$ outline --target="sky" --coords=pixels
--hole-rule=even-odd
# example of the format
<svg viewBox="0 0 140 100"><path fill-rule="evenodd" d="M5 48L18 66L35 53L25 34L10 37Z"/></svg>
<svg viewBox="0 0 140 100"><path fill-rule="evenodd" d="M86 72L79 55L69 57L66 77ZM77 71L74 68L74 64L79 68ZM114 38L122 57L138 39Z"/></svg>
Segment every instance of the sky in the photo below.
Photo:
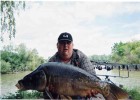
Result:
<svg viewBox="0 0 140 100"><path fill-rule="evenodd" d="M113 47L114 43L124 42L130 42L134 40L140 40L140 2L113 2L109 1L109 2L86 1L29 1L31 2L26 2L26 8L24 11L20 11L20 15L16 15L16 33L15 38L11 41L7 40L2 44L6 45L10 43L14 44L15 45L20 45L18 44L23 43L30 49L35 49L38 51L39 55L45 58L46 59L51 56L54 55L57 50L56 45L58 36L63 32L68 32L72 34L74 42L74 48L81 50L84 53L88 56L95 55L107 55L111 54L111 47Z"/></svg>

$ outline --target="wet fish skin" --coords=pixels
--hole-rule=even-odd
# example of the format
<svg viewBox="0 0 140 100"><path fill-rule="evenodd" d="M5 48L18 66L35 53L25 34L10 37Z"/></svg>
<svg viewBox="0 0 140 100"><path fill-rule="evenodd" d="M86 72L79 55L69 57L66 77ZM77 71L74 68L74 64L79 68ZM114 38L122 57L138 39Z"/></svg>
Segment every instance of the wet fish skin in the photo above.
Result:
<svg viewBox="0 0 140 100"><path fill-rule="evenodd" d="M53 62L49 62L41 65L34 71L30 74L26 76L21 80L18 83L18 88L21 90L25 90L32 89L40 91L45 91L46 88L50 91L58 94L72 96L77 96L75 95L83 96L87 96L90 92L91 90L95 90L102 94L106 98L112 98L115 100L120 99L118 98L123 98L127 97L127 93L126 93L120 89L117 90L119 91L116 91L119 96L117 95L116 97L115 93L116 92L110 88L113 85L106 82L100 80L96 75L92 75L87 72L86 71L76 67L74 67L71 65L64 64L60 63ZM34 79L35 81L31 81L30 78ZM110 91L113 91L114 93L112 94L111 95ZM36 76L40 76L41 73L41 77L39 78ZM120 94L119 93L121 90L122 95ZM34 78L31 77L36 77ZM109 100L111 99L106 99ZM43 73L45 74L42 74ZM44 78L41 78L42 77Z"/></svg>
<svg viewBox="0 0 140 100"><path fill-rule="evenodd" d="M36 70L36 71L29 74L24 77L23 79L19 80L17 84L16 83L16 87L20 89L21 90L33 90L44 91L45 85L46 87L46 81L47 83L46 78L46 76L43 70Z"/></svg>

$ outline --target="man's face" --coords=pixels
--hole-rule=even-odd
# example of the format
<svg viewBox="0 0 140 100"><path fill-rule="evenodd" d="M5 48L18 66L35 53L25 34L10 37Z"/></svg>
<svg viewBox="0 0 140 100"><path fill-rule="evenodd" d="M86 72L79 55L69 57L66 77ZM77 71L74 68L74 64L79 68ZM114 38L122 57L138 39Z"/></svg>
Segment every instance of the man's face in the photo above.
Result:
<svg viewBox="0 0 140 100"><path fill-rule="evenodd" d="M73 42L67 41L61 41L57 43L57 46L58 52L60 55L62 59L67 59L71 58L73 50Z"/></svg>

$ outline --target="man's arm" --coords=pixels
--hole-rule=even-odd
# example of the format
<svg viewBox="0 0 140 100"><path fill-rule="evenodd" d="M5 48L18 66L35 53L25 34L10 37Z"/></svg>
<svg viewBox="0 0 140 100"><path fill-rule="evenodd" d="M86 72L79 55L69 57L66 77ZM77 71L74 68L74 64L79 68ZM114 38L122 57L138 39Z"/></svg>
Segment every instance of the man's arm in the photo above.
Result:
<svg viewBox="0 0 140 100"><path fill-rule="evenodd" d="M86 55L80 51L78 53L79 57L80 67L81 68L85 70L91 74L95 74L94 75L97 73L95 71L94 66Z"/></svg>

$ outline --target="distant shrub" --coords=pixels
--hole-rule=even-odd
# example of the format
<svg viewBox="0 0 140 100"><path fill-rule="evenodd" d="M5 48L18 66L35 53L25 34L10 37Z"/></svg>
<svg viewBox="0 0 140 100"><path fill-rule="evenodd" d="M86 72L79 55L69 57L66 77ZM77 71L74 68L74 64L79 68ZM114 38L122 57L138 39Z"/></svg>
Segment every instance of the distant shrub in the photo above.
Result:
<svg viewBox="0 0 140 100"><path fill-rule="evenodd" d="M1 73L4 74L10 71L11 70L11 66L9 62L5 62L4 60L1 60Z"/></svg>

